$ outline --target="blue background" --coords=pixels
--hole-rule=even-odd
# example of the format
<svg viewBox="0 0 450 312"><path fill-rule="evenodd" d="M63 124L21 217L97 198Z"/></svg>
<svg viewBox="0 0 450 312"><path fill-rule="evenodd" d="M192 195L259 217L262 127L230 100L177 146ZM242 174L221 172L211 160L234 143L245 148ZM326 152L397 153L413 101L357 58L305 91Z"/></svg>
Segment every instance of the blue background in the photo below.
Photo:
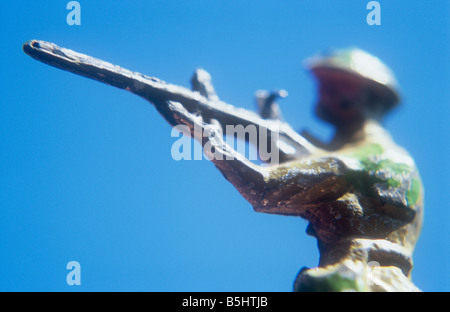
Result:
<svg viewBox="0 0 450 312"><path fill-rule="evenodd" d="M291 291L294 278L301 267L318 265L318 254L315 238L305 235L306 221L299 218L258 214L207 160L174 161L170 153L172 144L171 129L151 105L135 95L39 63L22 53L22 44L29 39L46 40L176 84L187 86L195 68L202 67L211 73L217 93L227 103L254 110L254 90L281 88L288 90L289 97L279 102L286 120L296 129L307 128L323 139L329 139L332 130L314 117L315 83L302 64L304 59L326 48L358 46L378 56L394 70L402 89L403 105L388 117L385 124L399 144L408 149L418 163L426 190L425 224L414 255L413 281L424 291L449 291L449 113L449 1L381 1L381 26L367 26L367 1L288 0L284 1L197 1L81 1L81 26L66 25L66 1L8 1L2 3L0 15L1 48L0 163L0 291ZM81 286L68 286L66 264L73 259L81 264Z"/></svg>

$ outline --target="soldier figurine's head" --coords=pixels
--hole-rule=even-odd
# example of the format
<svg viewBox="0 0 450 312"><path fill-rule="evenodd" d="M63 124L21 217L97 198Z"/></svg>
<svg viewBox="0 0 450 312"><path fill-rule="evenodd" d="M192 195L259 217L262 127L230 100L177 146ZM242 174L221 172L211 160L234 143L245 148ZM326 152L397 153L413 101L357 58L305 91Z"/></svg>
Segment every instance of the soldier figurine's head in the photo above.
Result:
<svg viewBox="0 0 450 312"><path fill-rule="evenodd" d="M350 123L363 121L368 118L379 120L392 108L399 103L397 82L391 70L377 58L357 48L350 48L331 52L324 55L317 56L307 60L307 66L318 80L319 96L316 107L316 113L318 117L338 127Z"/></svg>

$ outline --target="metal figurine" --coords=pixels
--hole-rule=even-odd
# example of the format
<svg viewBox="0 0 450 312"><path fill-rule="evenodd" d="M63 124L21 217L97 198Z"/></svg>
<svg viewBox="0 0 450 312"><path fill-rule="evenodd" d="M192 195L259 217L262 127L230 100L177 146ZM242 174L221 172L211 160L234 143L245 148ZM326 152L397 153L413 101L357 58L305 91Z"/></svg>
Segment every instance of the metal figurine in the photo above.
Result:
<svg viewBox="0 0 450 312"><path fill-rule="evenodd" d="M380 123L385 114L400 101L397 84L391 70L374 56L356 48L337 51L308 60L307 65L317 79L319 94L316 110L317 116L335 126L335 136L327 145L307 133L300 135L283 121L275 99L286 96L286 91L282 90L272 92L260 91L255 94L261 115L221 102L214 90L209 73L198 69L191 80L193 90L170 84L43 41L32 40L24 44L23 51L41 62L130 91L153 103L158 111L172 126L185 125L190 129L190 135L209 148L211 161L253 207L255 211L282 215L299 216L309 221L307 233L317 238L320 255L319 267L310 269L302 268L294 282L294 291L419 291L411 281L412 253L420 232L423 212L423 190L420 177L413 160L406 151L397 145ZM227 125L253 125L268 136L258 144L266 143L279 154L279 163L263 165L253 163L224 142L223 135ZM203 135L196 134L195 128L202 128Z"/></svg>

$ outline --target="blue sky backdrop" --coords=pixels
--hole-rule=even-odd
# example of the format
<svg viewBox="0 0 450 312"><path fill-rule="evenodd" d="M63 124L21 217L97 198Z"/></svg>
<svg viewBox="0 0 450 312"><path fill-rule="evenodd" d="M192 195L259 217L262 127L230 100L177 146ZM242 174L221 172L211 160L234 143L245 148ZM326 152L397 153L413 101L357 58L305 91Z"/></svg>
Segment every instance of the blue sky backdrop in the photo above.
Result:
<svg viewBox="0 0 450 312"><path fill-rule="evenodd" d="M413 281L424 291L449 291L449 128L449 1L381 1L381 26L369 26L366 22L368 1L285 0L281 1L194 0L190 1L81 1L81 26L69 26L66 22L68 1L7 1L2 3L0 14L1 49L0 162L0 291L291 291L295 276L302 266L315 267L319 261L316 240L305 234L307 222L299 218L258 214L207 160L176 161L171 158L171 128L148 102L127 92L47 66L32 59L22 52L22 44L29 39L46 40L173 83L189 87L189 80L195 68L202 67L210 72L218 95L227 103L254 110L254 90L284 88L290 95L279 103L286 119L296 130L307 128L323 139L330 138L330 128L315 118L312 109L315 98L315 83L302 66L303 59L327 48L357 46L377 55L394 70L401 86L403 103L384 123L397 142L413 155L421 172L426 191L424 227L414 255ZM81 286L68 286L66 263L77 260L81 266Z"/></svg>

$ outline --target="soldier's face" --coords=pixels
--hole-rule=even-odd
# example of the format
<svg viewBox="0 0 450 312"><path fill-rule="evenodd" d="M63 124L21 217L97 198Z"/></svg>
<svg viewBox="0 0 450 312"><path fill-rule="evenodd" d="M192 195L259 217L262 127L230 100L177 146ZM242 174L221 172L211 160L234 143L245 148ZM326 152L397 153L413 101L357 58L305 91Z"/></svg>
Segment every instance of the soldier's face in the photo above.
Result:
<svg viewBox="0 0 450 312"><path fill-rule="evenodd" d="M364 116L364 107L366 99L364 83L362 79L351 75L336 71L317 71L316 74L319 79L319 98L316 107L316 113L321 119L334 124L345 122L349 122L353 120L358 120Z"/></svg>

